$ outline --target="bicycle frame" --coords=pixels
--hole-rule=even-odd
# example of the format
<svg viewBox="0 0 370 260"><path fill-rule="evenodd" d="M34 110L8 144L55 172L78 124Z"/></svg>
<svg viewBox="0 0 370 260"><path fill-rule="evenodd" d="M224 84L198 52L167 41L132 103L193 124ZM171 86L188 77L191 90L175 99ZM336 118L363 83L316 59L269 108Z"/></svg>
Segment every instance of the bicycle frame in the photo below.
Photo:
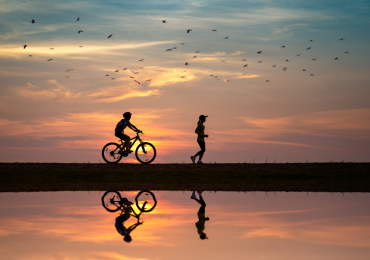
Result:
<svg viewBox="0 0 370 260"><path fill-rule="evenodd" d="M136 136L130 139L130 145L130 149L133 147L137 140L139 140L140 144L143 143L143 142L139 136L139 133L136 133ZM126 147L124 146L125 140L124 142L121 138L119 141L121 141L121 147L120 149L122 150ZM145 147L143 145L143 151L146 155ZM135 141L131 142L133 140Z"/></svg>

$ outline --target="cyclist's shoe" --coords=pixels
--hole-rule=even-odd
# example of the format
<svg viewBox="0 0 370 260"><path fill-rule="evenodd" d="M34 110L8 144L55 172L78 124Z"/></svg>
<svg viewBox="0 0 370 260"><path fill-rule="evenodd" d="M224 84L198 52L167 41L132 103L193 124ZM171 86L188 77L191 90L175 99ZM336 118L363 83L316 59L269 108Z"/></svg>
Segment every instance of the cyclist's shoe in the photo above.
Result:
<svg viewBox="0 0 370 260"><path fill-rule="evenodd" d="M196 199L195 191L194 190L191 196L191 199Z"/></svg>
<svg viewBox="0 0 370 260"><path fill-rule="evenodd" d="M197 164L202 164L204 163L200 160L198 160Z"/></svg>
<svg viewBox="0 0 370 260"><path fill-rule="evenodd" d="M196 160L195 156L192 156L190 157L193 163L195 164L195 158Z"/></svg>

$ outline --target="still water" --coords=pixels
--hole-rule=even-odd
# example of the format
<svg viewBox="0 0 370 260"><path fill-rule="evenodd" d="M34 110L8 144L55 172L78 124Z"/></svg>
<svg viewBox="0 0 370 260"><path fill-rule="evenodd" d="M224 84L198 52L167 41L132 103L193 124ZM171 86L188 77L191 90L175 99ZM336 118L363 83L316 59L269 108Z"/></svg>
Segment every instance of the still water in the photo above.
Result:
<svg viewBox="0 0 370 260"><path fill-rule="evenodd" d="M116 260L169 259L333 259L370 259L370 193L333 193L296 193L250 192L246 193L230 192L203 192L203 198L206 203L205 214L210 220L205 222L204 229L208 239L201 240L196 225L200 203L190 198L192 192L153 191L158 201L156 208L151 212L145 214L145 221L131 232L132 241L128 244L116 230L115 223L118 213L110 213L103 208L101 198L104 192L76 192L0 193L0 259L59 259L103 259ZM137 192L121 192L122 196L134 201ZM132 217L124 223L126 227L136 223L136 219Z"/></svg>

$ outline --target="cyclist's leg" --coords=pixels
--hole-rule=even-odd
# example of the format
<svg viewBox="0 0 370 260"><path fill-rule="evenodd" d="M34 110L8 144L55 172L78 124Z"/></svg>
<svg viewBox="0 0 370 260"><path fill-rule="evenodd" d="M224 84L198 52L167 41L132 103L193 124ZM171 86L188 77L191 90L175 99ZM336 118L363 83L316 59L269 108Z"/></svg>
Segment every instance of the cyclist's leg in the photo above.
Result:
<svg viewBox="0 0 370 260"><path fill-rule="evenodd" d="M130 137L126 135L122 134L125 136L124 139L125 137L124 141L125 139L126 150L129 151L130 151Z"/></svg>

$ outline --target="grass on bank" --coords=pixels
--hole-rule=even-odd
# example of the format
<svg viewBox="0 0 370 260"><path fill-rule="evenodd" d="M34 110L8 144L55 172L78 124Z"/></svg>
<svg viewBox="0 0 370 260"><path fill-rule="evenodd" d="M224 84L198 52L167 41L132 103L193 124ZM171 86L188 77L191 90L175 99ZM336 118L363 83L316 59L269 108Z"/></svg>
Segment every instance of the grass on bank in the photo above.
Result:
<svg viewBox="0 0 370 260"><path fill-rule="evenodd" d="M115 165L87 163L0 163L0 192L23 191L52 191L75 190L138 190L142 189L161 190L193 190L197 189L210 190L259 191L324 191L353 192L370 192L370 163L264 163L212 164L197 165L189 164L152 164L148 165L136 164L125 164L121 163Z"/></svg>

